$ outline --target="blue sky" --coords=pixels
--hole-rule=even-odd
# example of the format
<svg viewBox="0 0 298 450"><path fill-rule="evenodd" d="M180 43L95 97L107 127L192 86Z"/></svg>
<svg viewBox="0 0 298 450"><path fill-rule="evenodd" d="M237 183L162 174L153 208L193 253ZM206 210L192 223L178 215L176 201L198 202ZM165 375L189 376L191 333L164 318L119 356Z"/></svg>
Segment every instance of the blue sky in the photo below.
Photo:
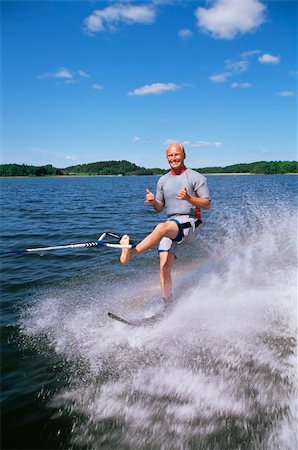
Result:
<svg viewBox="0 0 298 450"><path fill-rule="evenodd" d="M2 31L2 120L1 163L52 164L57 167L98 161L124 159L146 167L167 167L164 150L169 142L180 141L186 146L188 167L224 166L229 164L262 160L297 160L297 1L226 0L86 1L41 1L1 1Z"/></svg>

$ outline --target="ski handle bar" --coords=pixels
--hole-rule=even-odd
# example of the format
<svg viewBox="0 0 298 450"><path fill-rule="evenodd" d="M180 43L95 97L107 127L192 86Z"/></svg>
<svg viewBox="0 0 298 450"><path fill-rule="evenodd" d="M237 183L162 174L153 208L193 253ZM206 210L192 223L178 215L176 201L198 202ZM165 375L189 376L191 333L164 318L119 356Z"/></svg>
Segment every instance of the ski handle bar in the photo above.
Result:
<svg viewBox="0 0 298 450"><path fill-rule="evenodd" d="M70 244L35 248L31 248L16 250L8 250L0 251L0 255L16 254L20 254L38 252L50 251L63 249L67 249L84 248L91 247L104 246L109 248L120 249L126 248L130 249L135 247L133 243L125 245L119 243L120 242L122 236L115 233L105 232L100 235L97 241L93 242L79 243ZM110 237L118 240L118 243L110 242L109 242L104 239Z"/></svg>

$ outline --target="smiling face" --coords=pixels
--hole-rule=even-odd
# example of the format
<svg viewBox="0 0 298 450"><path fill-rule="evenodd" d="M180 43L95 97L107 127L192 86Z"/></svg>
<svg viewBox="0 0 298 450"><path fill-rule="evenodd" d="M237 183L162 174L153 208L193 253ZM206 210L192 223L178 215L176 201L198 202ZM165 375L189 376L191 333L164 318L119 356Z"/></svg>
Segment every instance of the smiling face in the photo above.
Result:
<svg viewBox="0 0 298 450"><path fill-rule="evenodd" d="M186 157L184 149L182 145L178 144L174 143L176 144L171 144L167 149L166 154L168 162L172 170L176 172L178 172L185 167L184 162L184 161Z"/></svg>

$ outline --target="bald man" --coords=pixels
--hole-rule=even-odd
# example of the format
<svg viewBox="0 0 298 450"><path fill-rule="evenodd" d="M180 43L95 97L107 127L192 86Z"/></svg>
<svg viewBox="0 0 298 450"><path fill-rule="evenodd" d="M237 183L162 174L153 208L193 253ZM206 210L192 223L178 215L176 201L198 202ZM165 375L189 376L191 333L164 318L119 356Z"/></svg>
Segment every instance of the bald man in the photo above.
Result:
<svg viewBox="0 0 298 450"><path fill-rule="evenodd" d="M198 233L201 222L201 208L206 209L210 209L211 201L206 178L198 172L186 167L184 162L186 158L185 150L182 144L178 143L171 143L166 150L166 156L171 170L160 178L157 185L156 195L147 189L145 199L146 203L151 204L156 211L159 212L166 208L167 218L166 222L159 223L152 232L132 249L122 249L120 257L121 264L126 264L129 260L151 248L158 245L158 249L160 262L160 284L164 302L167 307L172 296L172 278L171 273L174 260L183 247L182 243L191 241L195 239ZM119 243L124 244L129 244L129 235L124 235Z"/></svg>

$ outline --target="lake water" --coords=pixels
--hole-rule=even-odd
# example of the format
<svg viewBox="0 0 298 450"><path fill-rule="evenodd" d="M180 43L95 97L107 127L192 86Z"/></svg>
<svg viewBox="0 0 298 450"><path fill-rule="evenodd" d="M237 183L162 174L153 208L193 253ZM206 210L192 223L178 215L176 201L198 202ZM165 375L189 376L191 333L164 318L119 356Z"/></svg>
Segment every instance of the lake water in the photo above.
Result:
<svg viewBox="0 0 298 450"><path fill-rule="evenodd" d="M73 449L254 450L292 450L297 447L296 359L297 299L297 178L293 176L208 176L213 201L211 210L203 212L203 227L198 238L174 264L174 293L178 301L176 308L165 320L151 327L133 329L107 318L107 310L130 317L148 316L160 308L157 252L153 249L123 267L118 261L120 251L103 248L73 249L35 254L1 256L2 286L1 342L2 346L2 449ZM104 231L128 232L135 243L148 233L165 215L155 213L144 201L145 188L154 190L158 177L138 177L33 178L1 179L1 250L93 241Z"/></svg>

